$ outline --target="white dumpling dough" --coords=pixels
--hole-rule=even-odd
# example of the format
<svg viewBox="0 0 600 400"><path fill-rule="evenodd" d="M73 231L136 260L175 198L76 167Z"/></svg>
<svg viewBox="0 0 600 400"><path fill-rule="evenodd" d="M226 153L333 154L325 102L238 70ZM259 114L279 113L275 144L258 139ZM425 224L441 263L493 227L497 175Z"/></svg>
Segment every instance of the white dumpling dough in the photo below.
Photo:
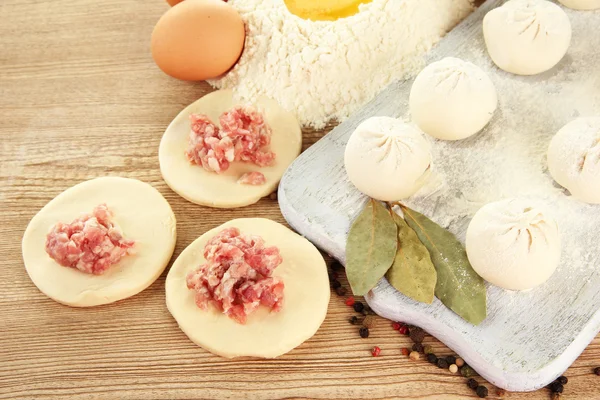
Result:
<svg viewBox="0 0 600 400"><path fill-rule="evenodd" d="M448 57L429 65L419 73L412 86L409 103L412 121L416 123L422 131L436 138L446 140L460 140L477 133L487 125L496 110L498 101L495 87L489 77L482 69L475 65L457 58Z"/></svg>
<svg viewBox="0 0 600 400"><path fill-rule="evenodd" d="M142 291L153 283L163 272L173 253L176 241L176 219L169 204L157 190L148 184L135 179L115 177L102 177L83 182L64 191L46 205L33 217L25 231L22 242L22 250L25 267L30 277L39 290L52 299L60 303L77 307L87 307L106 304L130 297ZM45 251L46 235L57 222L70 223L81 215L91 213L95 207L104 202L113 214L113 222L120 227L125 238L135 240L134 254L127 255L101 275L88 274L76 269L59 265Z"/></svg>
<svg viewBox="0 0 600 400"><path fill-rule="evenodd" d="M559 2L568 7L573 9L580 10L594 10L600 8L600 0L559 0Z"/></svg>
<svg viewBox="0 0 600 400"><path fill-rule="evenodd" d="M557 223L543 211L525 199L509 199L488 204L477 212L469 225L466 238L466 249L469 260L475 271L483 278L494 285L511 290L527 290L540 285L550 278L556 269L560 260L561 246Z"/></svg>
<svg viewBox="0 0 600 400"><path fill-rule="evenodd" d="M350 181L363 193L375 199L386 201L396 201L410 197L425 183L430 171L431 159L431 146L421 131L414 127L394 118L386 117L371 117L360 124L352 134L346 146L344 160L345 168Z"/></svg>
<svg viewBox="0 0 600 400"><path fill-rule="evenodd" d="M219 174L205 170L200 166L191 164L185 154L188 144L188 139L191 127L189 117L194 113L206 115L219 127L219 118L222 113L244 103L234 101L232 90L219 90L206 95L183 110L171 123L164 134L159 147L159 159L162 176L171 189L187 200L197 204L220 208L231 208L247 206L255 203L275 190L286 169L300 153L302 144L302 135L299 123L293 115L280 107L275 101L265 98L259 99L254 105L261 112L272 129L272 133L270 149L276 154L275 164L268 167L260 167L252 163L240 162L233 162L226 172ZM267 182L262 185L251 185L241 184L236 181L245 173L256 171L263 173Z"/></svg>
<svg viewBox="0 0 600 400"><path fill-rule="evenodd" d="M325 319L330 297L329 281L325 262L319 251L307 240L280 224L266 219L254 218L233 220L207 232L190 244L175 261L168 274L166 281L166 302L169 310L183 331L194 343L215 354L228 358L247 356L267 358L274 358L290 351L312 337ZM245 325L238 323L212 306L206 311L199 309L195 304L194 291L188 289L186 283L187 274L205 262L203 251L206 244L210 239L227 227L236 227L244 234L258 235L264 239L267 246L277 246L284 261L273 271L273 276L282 277L285 286L283 308L278 312L270 312L267 307L260 306L254 313L250 314Z"/></svg>
<svg viewBox="0 0 600 400"><path fill-rule="evenodd" d="M588 203L600 204L600 117L588 117L586 118L579 118L567 124L553 137L548 150L548 165L550 173L557 183L569 190L573 197Z"/></svg>
<svg viewBox="0 0 600 400"><path fill-rule="evenodd" d="M483 22L483 32L489 55L498 67L508 72L520 75L532 75L544 72L554 67L563 57L566 53L570 44L572 32L569 18L560 6L545 0L510 0L502 6L492 10L485 15Z"/></svg>

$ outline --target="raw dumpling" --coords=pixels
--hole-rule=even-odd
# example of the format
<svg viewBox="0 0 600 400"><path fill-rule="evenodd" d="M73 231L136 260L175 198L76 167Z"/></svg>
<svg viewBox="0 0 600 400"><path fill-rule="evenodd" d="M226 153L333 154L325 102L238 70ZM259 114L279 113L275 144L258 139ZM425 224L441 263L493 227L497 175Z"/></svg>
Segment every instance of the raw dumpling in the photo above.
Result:
<svg viewBox="0 0 600 400"><path fill-rule="evenodd" d="M568 17L561 7L551 2L544 0L510 0L502 6L492 10L485 15L483 22L483 32L489 55L498 67L508 72L520 75L535 75L546 71L554 67L563 57L566 53L571 41L571 25Z"/></svg>
<svg viewBox="0 0 600 400"><path fill-rule="evenodd" d="M478 274L490 283L509 290L527 290L540 285L550 278L557 267L560 259L561 247L557 223L528 200L518 199L509 199L488 204L480 209L475 215L468 228L466 240L466 249L470 263Z"/></svg>
<svg viewBox="0 0 600 400"><path fill-rule="evenodd" d="M580 10L592 10L600 8L600 0L559 0L559 2L568 7L573 9Z"/></svg>
<svg viewBox="0 0 600 400"><path fill-rule="evenodd" d="M372 117L362 122L356 129L351 136L346 147L344 160L346 171L351 182L363 193L375 199L386 201L397 201L408 197L415 193L425 182L428 175L431 162L430 144L419 130L397 119L389 117Z"/></svg>
<svg viewBox="0 0 600 400"><path fill-rule="evenodd" d="M550 173L558 183L570 191L573 197L588 203L600 204L600 117L590 117L586 118L579 118L567 124L555 135L550 144L548 152L548 165Z"/></svg>
<svg viewBox="0 0 600 400"><path fill-rule="evenodd" d="M493 83L484 71L475 65L457 58L448 57L440 61L430 64L418 75L413 84L410 95L410 108L412 119L424 132L436 138L446 140L457 140L466 138L480 131L491 119L497 106L497 94Z"/></svg>

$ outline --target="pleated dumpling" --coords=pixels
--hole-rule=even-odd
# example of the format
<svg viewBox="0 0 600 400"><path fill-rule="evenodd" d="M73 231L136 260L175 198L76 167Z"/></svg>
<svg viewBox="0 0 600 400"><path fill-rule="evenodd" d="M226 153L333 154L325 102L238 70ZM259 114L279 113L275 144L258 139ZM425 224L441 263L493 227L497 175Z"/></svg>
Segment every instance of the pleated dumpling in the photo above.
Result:
<svg viewBox="0 0 600 400"><path fill-rule="evenodd" d="M527 290L540 285L549 279L559 264L561 252L561 244L558 226L555 220L543 210L527 199L508 199L488 204L480 209L475 215L467 229L466 248L470 263L478 274L492 284L510 290Z"/></svg>

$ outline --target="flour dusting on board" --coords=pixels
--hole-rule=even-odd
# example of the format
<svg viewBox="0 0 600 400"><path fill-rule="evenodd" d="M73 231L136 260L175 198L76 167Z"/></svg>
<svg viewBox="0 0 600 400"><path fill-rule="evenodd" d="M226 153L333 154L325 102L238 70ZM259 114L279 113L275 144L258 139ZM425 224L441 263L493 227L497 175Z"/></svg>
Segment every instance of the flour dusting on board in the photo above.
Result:
<svg viewBox="0 0 600 400"><path fill-rule="evenodd" d="M335 21L308 21L291 14L282 0L230 0L229 4L236 8L247 24L247 38L244 52L238 64L223 79L210 81L216 88L234 88L239 97L252 102L264 95L276 100L283 108L295 113L302 125L322 128L330 119L344 120L393 81L415 75L423 65L423 56L440 38L473 10L472 0L378 0L362 5L358 14Z"/></svg>

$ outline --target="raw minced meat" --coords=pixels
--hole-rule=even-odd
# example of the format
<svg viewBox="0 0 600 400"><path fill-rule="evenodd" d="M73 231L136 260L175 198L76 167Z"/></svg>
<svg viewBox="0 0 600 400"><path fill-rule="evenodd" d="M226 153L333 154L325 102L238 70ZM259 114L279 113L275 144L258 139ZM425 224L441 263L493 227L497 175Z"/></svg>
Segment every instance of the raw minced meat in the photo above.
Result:
<svg viewBox="0 0 600 400"><path fill-rule="evenodd" d="M276 312L281 309L283 302L284 283L280 278L272 276L274 270L283 260L277 247L266 247L263 238L256 236L242 235L238 228L227 228L214 237L204 247L204 257L207 262L189 273L186 280L188 288L195 291L195 303L201 309L206 311L211 303L231 318L242 324L246 323L247 316L256 310L261 304Z"/></svg>
<svg viewBox="0 0 600 400"><path fill-rule="evenodd" d="M220 128L211 121L206 115L194 114L190 115L191 129L186 156L191 163L201 166L208 171L219 173L226 171L229 167L231 162L237 161L250 162L262 167L272 165L275 159L275 154L267 148L270 143L272 131L261 113L251 106L237 106L229 111L223 113L219 118Z"/></svg>
<svg viewBox="0 0 600 400"><path fill-rule="evenodd" d="M239 178L237 182L241 184L252 185L262 185L266 183L266 178L263 173L257 172L249 172L244 174Z"/></svg>
<svg viewBox="0 0 600 400"><path fill-rule="evenodd" d="M50 257L62 266L75 268L83 272L98 275L104 273L108 268L117 263L125 256L131 253L135 242L124 238L122 232L111 222L112 214L104 203L94 208L92 214L84 214L69 224L59 222L53 226L46 239L46 251Z"/></svg>

